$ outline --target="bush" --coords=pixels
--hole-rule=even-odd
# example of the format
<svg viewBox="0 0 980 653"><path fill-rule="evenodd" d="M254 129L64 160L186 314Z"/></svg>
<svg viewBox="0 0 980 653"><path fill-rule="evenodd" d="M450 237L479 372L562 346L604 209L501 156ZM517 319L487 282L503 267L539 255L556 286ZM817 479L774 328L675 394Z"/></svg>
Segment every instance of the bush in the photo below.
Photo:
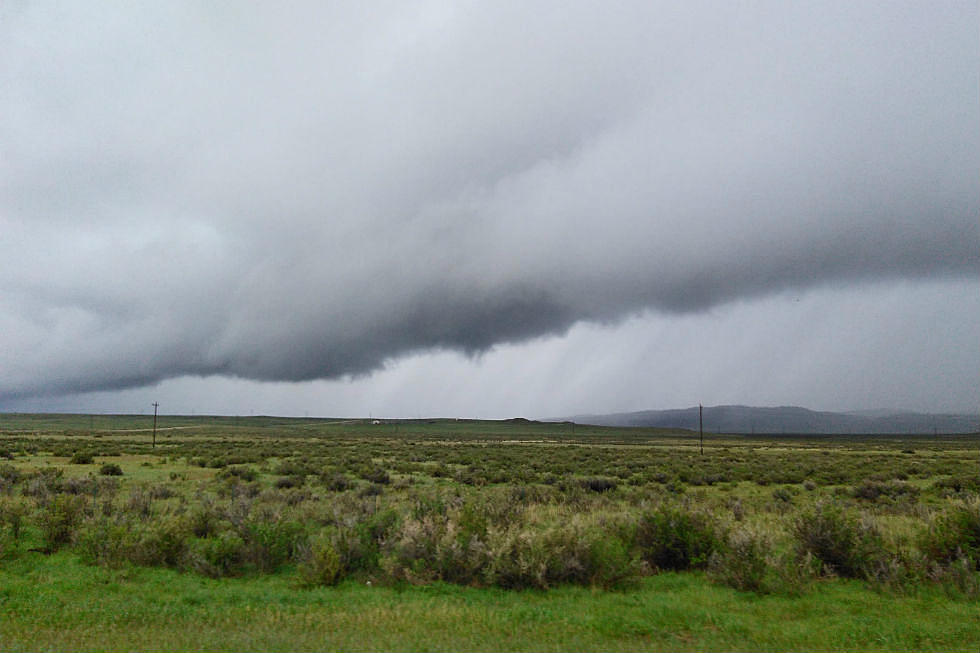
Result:
<svg viewBox="0 0 980 653"><path fill-rule="evenodd" d="M614 534L577 525L563 525L544 530L513 529L491 543L489 564L485 576L489 583L505 588L546 588L568 583L608 588L626 585L636 580L640 570L638 562L630 553L627 543Z"/></svg>
<svg viewBox="0 0 980 653"><path fill-rule="evenodd" d="M929 559L944 565L949 565L961 559L966 560L975 570L980 571L980 501L976 501L971 504L966 504L949 509L934 520L931 527L919 535L919 547Z"/></svg>
<svg viewBox="0 0 980 653"><path fill-rule="evenodd" d="M938 480L933 485L934 488L947 491L949 493L959 493L963 492L980 493L980 475L976 474L961 474Z"/></svg>
<svg viewBox="0 0 980 653"><path fill-rule="evenodd" d="M274 487L278 489L286 489L302 487L305 481L305 477L301 476L285 476L277 479L274 484Z"/></svg>
<svg viewBox="0 0 980 653"><path fill-rule="evenodd" d="M301 584L308 587L336 585L340 579L344 570L342 561L330 533L326 531L313 538L302 554L302 559L298 567L298 571Z"/></svg>
<svg viewBox="0 0 980 653"><path fill-rule="evenodd" d="M119 465L114 463L104 463L100 468L100 474L106 476L119 476L123 475L123 471Z"/></svg>
<svg viewBox="0 0 980 653"><path fill-rule="evenodd" d="M22 476L20 470L12 465L5 463L0 464L0 492L10 488L21 480Z"/></svg>
<svg viewBox="0 0 980 653"><path fill-rule="evenodd" d="M9 528L13 540L18 540L20 537L24 519L29 512L28 506L24 499L0 497L0 527L3 527L5 523Z"/></svg>
<svg viewBox="0 0 980 653"><path fill-rule="evenodd" d="M65 493L74 494L85 494L90 495L97 490L97 485L94 478L70 478L63 481L61 485L61 491Z"/></svg>
<svg viewBox="0 0 980 653"><path fill-rule="evenodd" d="M26 477L26 482L22 489L23 496L32 496L44 503L48 501L50 495L60 492L61 488L61 478L63 474L62 469L51 468L46 469L42 469Z"/></svg>
<svg viewBox="0 0 980 653"><path fill-rule="evenodd" d="M135 564L147 566L164 566L176 568L182 564L187 548L190 532L189 525L183 520L176 518L169 518L144 525L135 531L136 540L129 548L127 555L128 559Z"/></svg>
<svg viewBox="0 0 980 653"><path fill-rule="evenodd" d="M616 482L607 478L592 478L582 481L582 486L586 489L599 493L603 493L614 489L618 486Z"/></svg>
<svg viewBox="0 0 980 653"><path fill-rule="evenodd" d="M373 483L366 486L359 491L359 496L364 497L372 497L381 496L384 492L384 485Z"/></svg>
<svg viewBox="0 0 980 653"><path fill-rule="evenodd" d="M315 473L315 470L308 464L293 460L287 460L278 464L274 469L274 473L281 476L293 476L302 478Z"/></svg>
<svg viewBox="0 0 980 653"><path fill-rule="evenodd" d="M257 521L248 524L245 537L246 547L245 555L247 561L253 564L262 571L270 572L275 571L282 565L294 557L298 545L302 543L306 536L303 526L297 522L289 521Z"/></svg>
<svg viewBox="0 0 980 653"><path fill-rule="evenodd" d="M144 520L149 518L152 513L152 497L150 491L145 487L139 486L132 487L126 503L126 510L139 518Z"/></svg>
<svg viewBox="0 0 980 653"><path fill-rule="evenodd" d="M795 521L792 528L799 556L810 554L824 565L825 571L852 578L871 578L874 567L881 563L884 553L881 537L871 523L863 523L832 504L826 503L819 505L813 510L799 516Z"/></svg>
<svg viewBox="0 0 980 653"><path fill-rule="evenodd" d="M351 483L347 476L341 473L326 473L320 476L320 481L324 486L327 489L334 492L344 492L352 487Z"/></svg>
<svg viewBox="0 0 980 653"><path fill-rule="evenodd" d="M765 578L768 565L767 557L771 549L771 544L764 536L748 530L739 530L730 534L724 551L712 554L708 566L709 575L716 581L739 590L761 593L766 591Z"/></svg>
<svg viewBox="0 0 980 653"><path fill-rule="evenodd" d="M220 515L209 497L202 497L199 504L194 506L190 512L189 519L189 526L194 536L204 538L216 535L219 529Z"/></svg>
<svg viewBox="0 0 980 653"><path fill-rule="evenodd" d="M40 529L44 545L47 550L52 551L70 542L74 533L82 521L87 503L86 499L82 496L66 494L59 494L54 497L45 508L41 510L37 518L37 524Z"/></svg>
<svg viewBox="0 0 980 653"><path fill-rule="evenodd" d="M214 537L201 539L195 538L189 542L186 558L186 565L198 573L214 578L232 575L240 568L244 557L245 543L235 532L225 531Z"/></svg>
<svg viewBox="0 0 980 653"><path fill-rule="evenodd" d="M75 452L72 456L70 460L70 464L92 464L94 460L93 454L86 452Z"/></svg>
<svg viewBox="0 0 980 653"><path fill-rule="evenodd" d="M699 513L689 513L676 508L663 507L656 511L644 514L638 523L635 538L642 558L655 569L664 570L682 570L705 567L713 553L722 549L723 541L717 529L709 523L707 517Z"/></svg>
<svg viewBox="0 0 980 653"><path fill-rule="evenodd" d="M238 479L245 482L254 482L258 477L258 471L251 467L240 465L226 466L223 470L217 474L218 478L227 479Z"/></svg>
<svg viewBox="0 0 980 653"><path fill-rule="evenodd" d="M383 468L377 466L363 467L359 472L360 477L375 484L382 485L390 484L390 477L387 471Z"/></svg>
<svg viewBox="0 0 980 653"><path fill-rule="evenodd" d="M102 519L97 522L89 525L79 536L78 550L88 563L109 566L115 566L128 559L128 553L134 542L134 534L129 524L121 523L116 523L106 519Z"/></svg>
<svg viewBox="0 0 980 653"><path fill-rule="evenodd" d="M855 487L852 492L853 497L870 501L874 501L883 496L894 499L900 496L915 497L918 493L918 488L903 481L897 480L885 482L866 480L860 485Z"/></svg>

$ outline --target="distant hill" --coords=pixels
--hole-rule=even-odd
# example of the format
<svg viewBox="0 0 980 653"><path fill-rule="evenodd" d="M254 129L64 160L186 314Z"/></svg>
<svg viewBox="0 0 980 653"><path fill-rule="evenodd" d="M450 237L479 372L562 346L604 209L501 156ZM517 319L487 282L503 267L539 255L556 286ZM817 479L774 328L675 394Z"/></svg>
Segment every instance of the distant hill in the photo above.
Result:
<svg viewBox="0 0 980 653"><path fill-rule="evenodd" d="M734 406L703 407L705 432L774 434L785 433L814 434L888 434L971 433L980 431L980 414L926 414L910 412L850 412L844 413L817 411L795 406L773 407ZM682 409L645 411L599 415L578 415L567 419L580 423L607 426L635 426L669 428L698 429L698 406Z"/></svg>

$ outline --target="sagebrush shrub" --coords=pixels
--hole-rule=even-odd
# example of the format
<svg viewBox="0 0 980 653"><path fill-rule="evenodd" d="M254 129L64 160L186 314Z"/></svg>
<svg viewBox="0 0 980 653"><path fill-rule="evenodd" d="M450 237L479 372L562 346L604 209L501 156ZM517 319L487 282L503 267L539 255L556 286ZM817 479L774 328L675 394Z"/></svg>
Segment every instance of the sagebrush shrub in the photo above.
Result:
<svg viewBox="0 0 980 653"><path fill-rule="evenodd" d="M18 468L8 463L0 464L0 492L8 491L21 480L22 474Z"/></svg>
<svg viewBox="0 0 980 653"><path fill-rule="evenodd" d="M592 478L582 481L583 487L594 492L601 493L615 489L617 485L616 481L608 478Z"/></svg>
<svg viewBox="0 0 980 653"><path fill-rule="evenodd" d="M871 578L873 570L885 554L882 538L871 521L863 521L830 503L823 503L797 517L792 526L792 531L799 556L809 554L821 562L828 571L844 577L859 578Z"/></svg>
<svg viewBox="0 0 980 653"><path fill-rule="evenodd" d="M366 466L358 471L358 475L362 478L374 484L381 485L386 485L390 483L390 477L388 473L384 468L377 466Z"/></svg>
<svg viewBox="0 0 980 653"><path fill-rule="evenodd" d="M88 504L84 496L65 494L58 494L38 513L37 524L40 529L44 546L49 550L54 550L70 542L73 535L84 518L84 513Z"/></svg>
<svg viewBox="0 0 980 653"><path fill-rule="evenodd" d="M61 484L61 491L65 493L74 494L85 494L90 495L97 490L97 485L95 479L89 478L70 478L64 480Z"/></svg>
<svg viewBox="0 0 980 653"><path fill-rule="evenodd" d="M980 501L973 502L950 508L935 518L929 528L919 535L919 547L928 558L939 563L948 565L958 560L966 560L976 571L980 571Z"/></svg>
<svg viewBox="0 0 980 653"><path fill-rule="evenodd" d="M747 529L740 529L729 533L727 544L723 551L713 553L710 559L708 568L709 574L714 580L739 590L761 593L767 591L766 575L769 565L767 559L771 551L771 543L765 536Z"/></svg>
<svg viewBox="0 0 980 653"><path fill-rule="evenodd" d="M87 525L79 534L77 550L89 563L107 566L115 566L129 559L128 552L136 536L128 523L120 523L103 518Z"/></svg>
<svg viewBox="0 0 980 653"><path fill-rule="evenodd" d="M25 517L29 514L29 507L25 500L14 497L6 497L0 496L0 530L7 526L13 540L17 541L20 537Z"/></svg>
<svg viewBox="0 0 980 653"><path fill-rule="evenodd" d="M245 542L238 534L231 531L225 531L213 537L201 538L193 538L189 541L185 558L185 564L195 572L215 578L233 575L240 570L245 556Z"/></svg>
<svg viewBox="0 0 980 653"><path fill-rule="evenodd" d="M114 463L104 463L100 468L100 474L106 476L119 476L123 475L123 471L119 465Z"/></svg>
<svg viewBox="0 0 980 653"><path fill-rule="evenodd" d="M190 528L185 519L169 517L152 522L134 526L135 541L127 548L126 555L131 563L146 566L163 566L176 568L182 564L190 538Z"/></svg>
<svg viewBox="0 0 980 653"><path fill-rule="evenodd" d="M218 478L227 479L238 479L245 482L253 482L258 478L259 472L255 469L251 467L243 465L225 466L218 474Z"/></svg>
<svg viewBox="0 0 980 653"><path fill-rule="evenodd" d="M141 519L148 519L152 513L152 496L150 490L144 486L134 486L131 490L125 505L125 510Z"/></svg>
<svg viewBox="0 0 980 653"><path fill-rule="evenodd" d="M344 570L343 560L334 543L332 533L324 532L311 539L308 545L304 547L298 567L298 571L301 584L309 587L318 586L329 586L336 585L342 577Z"/></svg>
<svg viewBox="0 0 980 653"><path fill-rule="evenodd" d="M352 487L351 481L343 473L329 472L324 472L319 478L321 484L327 489L334 492L344 492Z"/></svg>
<svg viewBox="0 0 980 653"><path fill-rule="evenodd" d="M711 524L707 516L703 514L665 506L657 510L643 514L638 522L635 537L642 558L655 569L666 570L681 570L705 567L713 553L722 549L723 540L718 528Z"/></svg>
<svg viewBox="0 0 980 653"><path fill-rule="evenodd" d="M289 560L293 559L299 545L305 541L306 534L304 526L296 521L254 521L248 524L244 539L246 543L246 560L254 565L260 570L269 572L274 571Z"/></svg>
<svg viewBox="0 0 980 653"><path fill-rule="evenodd" d="M631 554L629 546L615 529L604 529L579 523L568 523L542 529L522 527L516 527L492 537L488 550L489 560L484 576L487 583L505 588L546 588L569 583L609 588L621 586L635 581L640 571L639 561Z"/></svg>

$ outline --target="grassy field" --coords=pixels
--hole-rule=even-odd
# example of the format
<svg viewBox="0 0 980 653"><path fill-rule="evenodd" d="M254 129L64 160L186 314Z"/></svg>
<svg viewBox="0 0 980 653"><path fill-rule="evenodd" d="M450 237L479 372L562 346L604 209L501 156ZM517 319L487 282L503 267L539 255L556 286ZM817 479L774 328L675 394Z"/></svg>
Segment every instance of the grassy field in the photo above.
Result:
<svg viewBox="0 0 980 653"><path fill-rule="evenodd" d="M0 425L0 650L166 649L171 650L980 650L980 436L706 436L702 456L696 434L648 429L620 429L522 421L413 420L407 421L160 417L153 446L152 416L1 415Z"/></svg>

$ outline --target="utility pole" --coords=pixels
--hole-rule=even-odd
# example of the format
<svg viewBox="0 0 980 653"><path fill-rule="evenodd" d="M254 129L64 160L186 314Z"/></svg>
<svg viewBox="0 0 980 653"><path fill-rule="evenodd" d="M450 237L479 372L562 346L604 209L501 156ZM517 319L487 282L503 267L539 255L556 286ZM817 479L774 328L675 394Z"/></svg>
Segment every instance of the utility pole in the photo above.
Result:
<svg viewBox="0 0 980 653"><path fill-rule="evenodd" d="M699 425L700 447L700 455L703 456L703 407L699 402Z"/></svg>
<svg viewBox="0 0 980 653"><path fill-rule="evenodd" d="M157 421L157 416L158 402L153 402L154 412L153 430L152 443L152 448L155 448L155 440Z"/></svg>

